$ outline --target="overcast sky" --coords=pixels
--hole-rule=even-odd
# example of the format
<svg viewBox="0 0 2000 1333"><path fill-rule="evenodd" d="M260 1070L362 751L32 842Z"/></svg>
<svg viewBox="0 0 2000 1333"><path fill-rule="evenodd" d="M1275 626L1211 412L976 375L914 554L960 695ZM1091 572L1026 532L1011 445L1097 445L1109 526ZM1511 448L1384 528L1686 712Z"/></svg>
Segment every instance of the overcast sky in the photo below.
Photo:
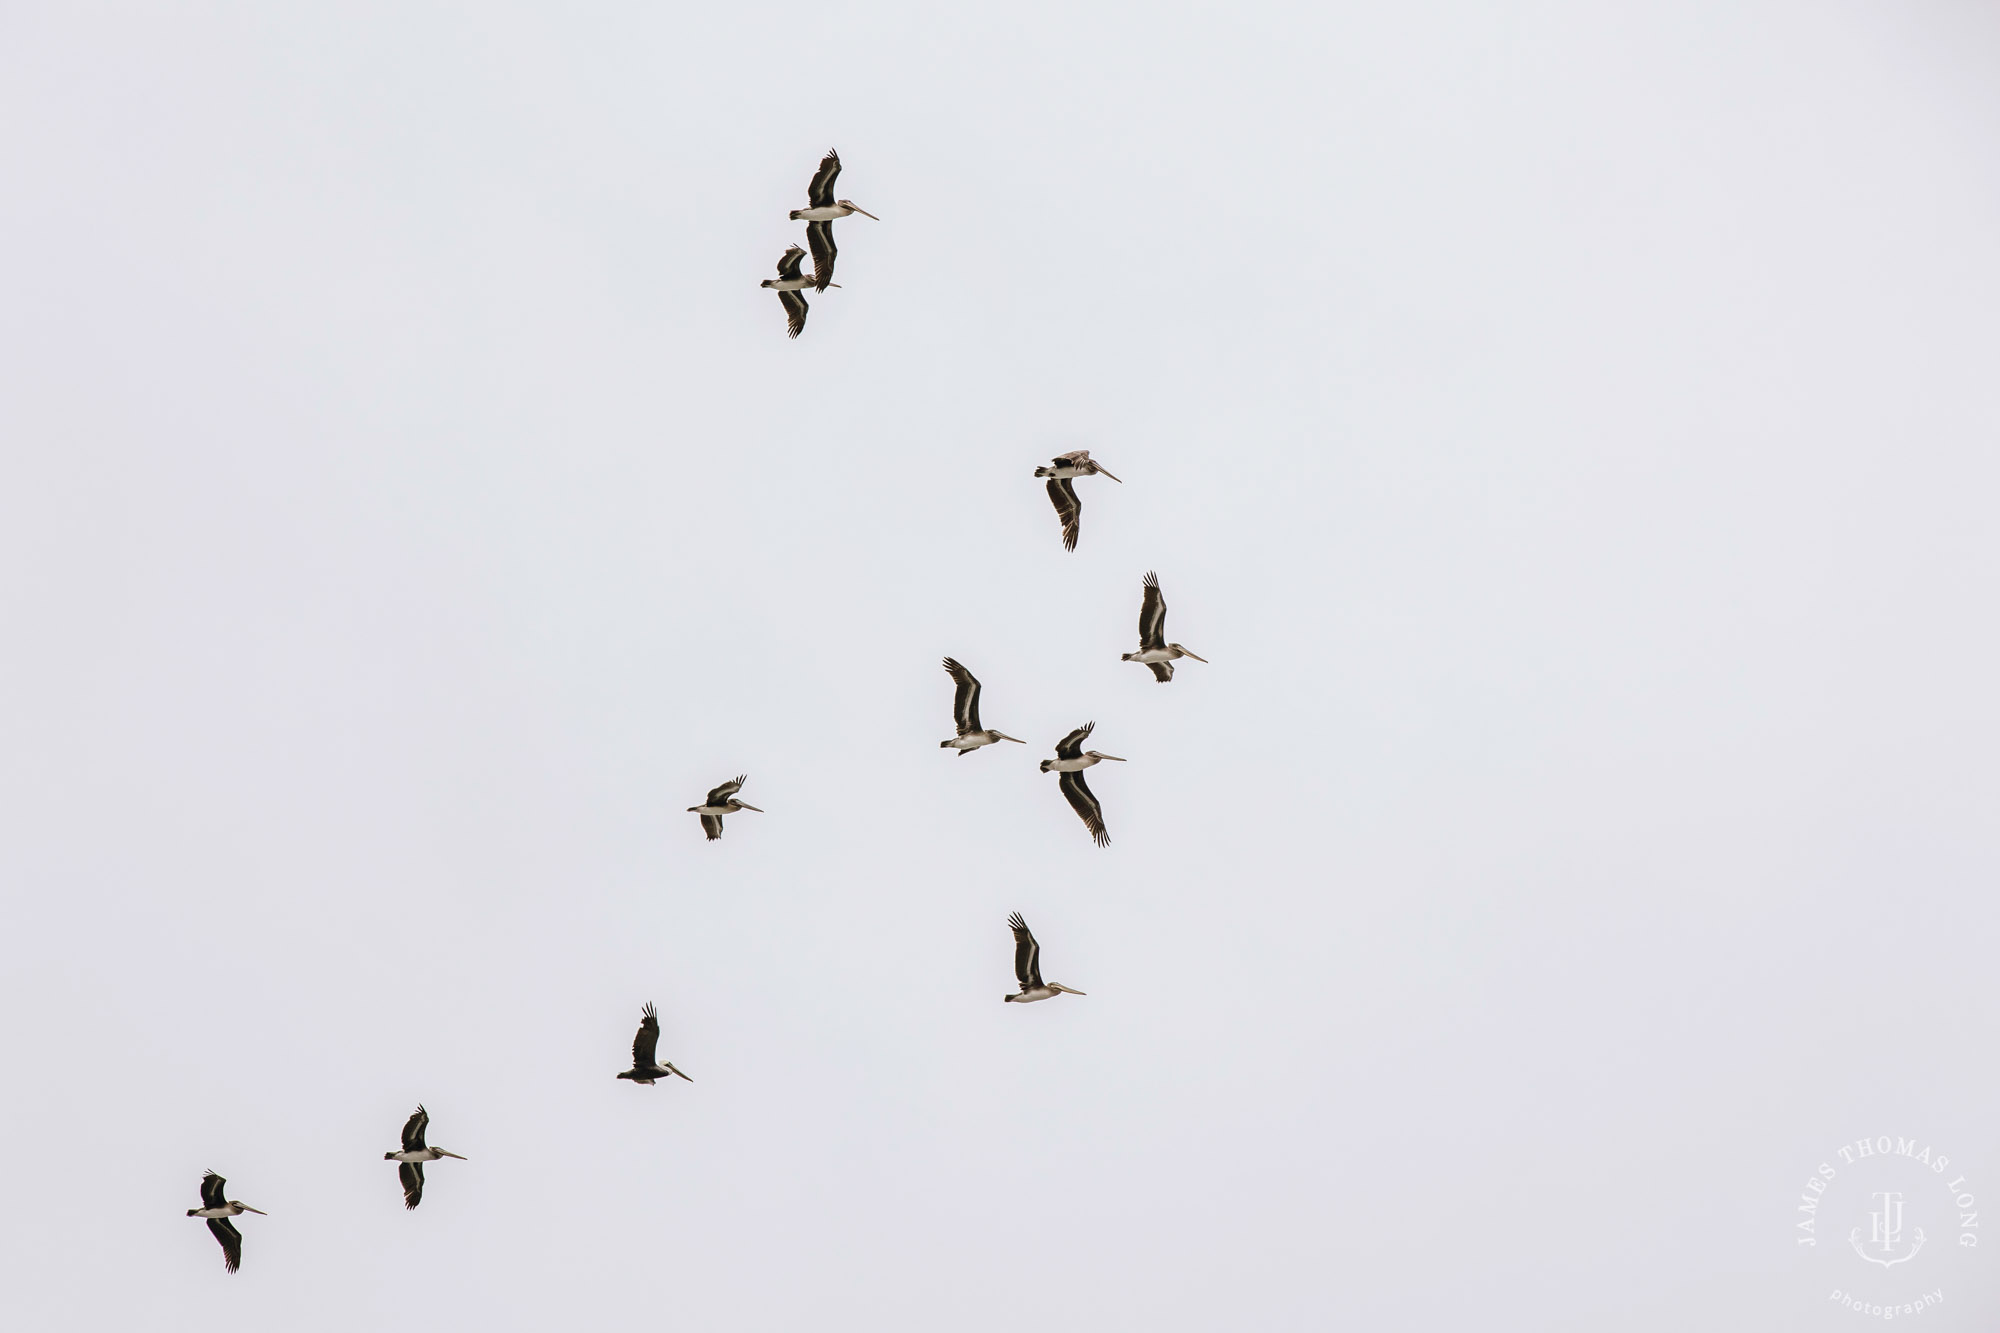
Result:
<svg viewBox="0 0 2000 1333"><path fill-rule="evenodd" d="M1928 1194L1908 1204L1932 1248L1894 1270L1861 1264L1844 1241L1871 1206L1850 1190L1810 1250L1795 1243L1801 1187L1842 1143L1888 1134L1934 1143L2000 1218L2000 1088L1993 975L2000 782L1995 484L2000 482L2000 10L1974 2L1112 6L18 3L0 8L0 809L9 1194L0 1227L0 1322L19 1329L1223 1330L1794 1330L1868 1325L1827 1292L1942 1289L1921 1328L1990 1330L2000 1312L2000 1237L1972 1252ZM829 145L846 163L839 277L795 343L762 279L804 227L785 219ZM1093 718L1110 848L1096 849L1036 760ZM1127 662L1146 570L1167 590L1170 635L1205 655L1164 686ZM450 1160L407 1214L385 1153L420 1099ZM1085 446L1124 480L1088 480L1074 555L1031 469ZM953 757L947 653L983 678L985 720L1032 743ZM190 1208L208 1167L254 1207L235 1278ZM1007 1006L1015 909L1078 998ZM692 1085L616 1082L643 1002ZM740 771L754 804L711 846L685 808Z"/></svg>

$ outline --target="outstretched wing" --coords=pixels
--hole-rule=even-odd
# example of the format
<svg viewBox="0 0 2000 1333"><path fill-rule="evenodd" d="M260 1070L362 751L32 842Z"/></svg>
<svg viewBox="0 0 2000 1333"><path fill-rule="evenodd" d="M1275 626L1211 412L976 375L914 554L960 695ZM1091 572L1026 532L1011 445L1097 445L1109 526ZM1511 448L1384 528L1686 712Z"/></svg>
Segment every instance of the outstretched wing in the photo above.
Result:
<svg viewBox="0 0 2000 1333"><path fill-rule="evenodd" d="M1064 794L1085 824L1096 844L1101 847L1108 846L1110 840L1104 824L1100 805L1086 784L1080 771L1065 771L1060 774L1059 784Z"/></svg>
<svg viewBox="0 0 2000 1333"><path fill-rule="evenodd" d="M807 251L795 244L787 249L778 261L777 272L781 279L796 279L801 277L801 263Z"/></svg>
<svg viewBox="0 0 2000 1333"><path fill-rule="evenodd" d="M226 1270L231 1273L238 1271L241 1259L241 1235L231 1221L225 1218L206 1219L208 1228L218 1241L224 1253Z"/></svg>
<svg viewBox="0 0 2000 1333"><path fill-rule="evenodd" d="M642 1021L635 1036L632 1049L634 1068L638 1070L654 1069L657 1044L660 1030L655 1007L650 1001L644 1006Z"/></svg>
<svg viewBox="0 0 2000 1333"><path fill-rule="evenodd" d="M1139 618L1139 635L1142 650L1165 648L1164 631L1166 605L1156 575L1150 571L1144 576L1143 585L1142 606Z"/></svg>
<svg viewBox="0 0 2000 1333"><path fill-rule="evenodd" d="M406 1209L414 1210L421 1202L424 1186L423 1164L412 1162L399 1163L399 1174L404 1196Z"/></svg>
<svg viewBox="0 0 2000 1333"><path fill-rule="evenodd" d="M961 737L981 729L978 708L981 684L968 670L955 660L948 657L942 660L944 668L955 682L954 713L957 735Z"/></svg>
<svg viewBox="0 0 2000 1333"><path fill-rule="evenodd" d="M425 1134L429 1119L426 1109L421 1104L404 1125L401 1138L403 1151L421 1151L425 1146Z"/></svg>
<svg viewBox="0 0 2000 1333"><path fill-rule="evenodd" d="M1082 745L1094 729L1094 720L1076 729L1064 737L1056 746L1057 757L1063 759L1072 759L1080 757L1082 753Z"/></svg>
<svg viewBox="0 0 2000 1333"><path fill-rule="evenodd" d="M1070 478L1054 478L1047 482L1047 490L1062 525L1063 542L1066 550L1074 551L1078 540L1080 517L1080 503L1075 493Z"/></svg>
<svg viewBox="0 0 2000 1333"><path fill-rule="evenodd" d="M200 1192L203 1208L214 1208L223 1206L226 1201L225 1194L226 1180L211 1170L204 1174L200 1188Z"/></svg>
<svg viewBox="0 0 2000 1333"><path fill-rule="evenodd" d="M782 290L777 293L787 318L788 336L796 339L804 328L809 308L800 291Z"/></svg>
<svg viewBox="0 0 2000 1333"><path fill-rule="evenodd" d="M1173 676L1173 667L1171 663L1162 661L1147 664L1151 669L1157 681L1161 683L1169 682Z"/></svg>
<svg viewBox="0 0 2000 1333"><path fill-rule="evenodd" d="M1054 457L1053 461L1059 465L1080 465L1088 462L1090 455L1088 449L1078 449Z"/></svg>
<svg viewBox="0 0 2000 1333"><path fill-rule="evenodd" d="M722 821L719 816L704 814L698 817L707 840L713 841L721 838L723 829Z"/></svg>
<svg viewBox="0 0 2000 1333"><path fill-rule="evenodd" d="M738 777L717 787L709 792L704 804L710 806L720 806L741 789L747 780L747 775L739 775Z"/></svg>
<svg viewBox="0 0 2000 1333"><path fill-rule="evenodd" d="M836 150L830 149L823 158L809 185L808 192L809 207L826 207L835 203L835 183L841 170L841 164Z"/></svg>
<svg viewBox="0 0 2000 1333"><path fill-rule="evenodd" d="M815 291L823 291L829 285L838 251L833 238L831 221L814 221L807 224L807 240L813 256Z"/></svg>
<svg viewBox="0 0 2000 1333"><path fill-rule="evenodd" d="M1008 923L1012 930L1016 943L1015 969L1021 988L1025 991L1042 985L1039 969L1039 946L1021 915L1017 912L1009 916Z"/></svg>

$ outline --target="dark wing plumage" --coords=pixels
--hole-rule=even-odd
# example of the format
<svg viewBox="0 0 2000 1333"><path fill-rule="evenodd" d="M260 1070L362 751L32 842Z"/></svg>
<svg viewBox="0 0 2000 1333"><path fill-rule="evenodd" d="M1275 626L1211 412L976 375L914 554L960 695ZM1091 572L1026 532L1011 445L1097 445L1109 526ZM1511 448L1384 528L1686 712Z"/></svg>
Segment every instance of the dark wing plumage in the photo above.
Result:
<svg viewBox="0 0 2000 1333"><path fill-rule="evenodd" d="M414 1210L421 1202L424 1186L424 1171L421 1163L406 1162L399 1164L399 1176L404 1196L406 1209Z"/></svg>
<svg viewBox="0 0 2000 1333"><path fill-rule="evenodd" d="M1089 461L1089 449L1079 449L1055 456L1053 460L1058 466L1073 465L1080 465Z"/></svg>
<svg viewBox="0 0 2000 1333"><path fill-rule="evenodd" d="M787 318L788 336L795 339L801 334L805 325L809 308L800 291L782 290L777 293Z"/></svg>
<svg viewBox="0 0 2000 1333"><path fill-rule="evenodd" d="M1039 969L1039 946L1021 915L1017 912L1009 916L1008 923L1012 930L1016 943L1015 971L1023 992L1042 984Z"/></svg>
<svg viewBox="0 0 2000 1333"><path fill-rule="evenodd" d="M807 251L795 244L787 249L778 262L777 271L781 279L796 279L801 277L801 263Z"/></svg>
<svg viewBox="0 0 2000 1333"><path fill-rule="evenodd" d="M1056 747L1056 757L1063 759L1073 759L1081 756L1083 743L1094 729L1094 720L1074 730L1059 741Z"/></svg>
<svg viewBox="0 0 2000 1333"><path fill-rule="evenodd" d="M955 682L954 713L957 735L961 737L981 729L978 708L981 684L968 670L955 660L948 657L942 660L944 668Z"/></svg>
<svg viewBox="0 0 2000 1333"><path fill-rule="evenodd" d="M231 1273L238 1271L241 1259L241 1235L231 1221L225 1218L206 1219L208 1228L218 1241L224 1253L226 1270Z"/></svg>
<svg viewBox="0 0 2000 1333"><path fill-rule="evenodd" d="M709 792L704 804L710 806L720 806L741 789L747 780L747 775L739 775L738 777L717 787Z"/></svg>
<svg viewBox="0 0 2000 1333"><path fill-rule="evenodd" d="M1100 805L1086 784L1080 771L1065 771L1060 774L1059 784L1066 798L1084 822L1094 841L1100 847L1108 846L1110 840L1104 824Z"/></svg>
<svg viewBox="0 0 2000 1333"><path fill-rule="evenodd" d="M425 1135L429 1119L427 1111L421 1104L406 1122L401 1135L402 1147L403 1151L420 1151L426 1146Z"/></svg>
<svg viewBox="0 0 2000 1333"><path fill-rule="evenodd" d="M832 224L829 220L808 222L807 239L813 257L815 290L822 291L829 285L838 251L833 238Z"/></svg>
<svg viewBox="0 0 2000 1333"><path fill-rule="evenodd" d="M1171 662L1162 662L1147 663L1159 683L1169 682L1173 676L1173 667Z"/></svg>
<svg viewBox="0 0 2000 1333"><path fill-rule="evenodd" d="M650 1001L644 1007L642 1021L635 1036L632 1049L634 1069L648 1070L656 1067L656 1050L660 1030L655 1007Z"/></svg>
<svg viewBox="0 0 2000 1333"><path fill-rule="evenodd" d="M1061 522L1063 541L1066 550L1074 551L1078 540L1080 520L1080 503L1075 493L1070 478L1054 478L1047 482L1047 491Z"/></svg>
<svg viewBox="0 0 2000 1333"><path fill-rule="evenodd" d="M721 817L713 815L704 814L699 817L701 825L708 840L712 841L720 839L723 829Z"/></svg>
<svg viewBox="0 0 2000 1333"><path fill-rule="evenodd" d="M226 1201L225 1194L226 1180L211 1170L204 1174L200 1188L200 1194L203 1208L211 1208L223 1206Z"/></svg>
<svg viewBox="0 0 2000 1333"><path fill-rule="evenodd" d="M1156 575L1150 571L1144 576L1142 606L1139 619L1139 633L1142 650L1165 648L1164 629L1166 606Z"/></svg>
<svg viewBox="0 0 2000 1333"><path fill-rule="evenodd" d="M841 170L841 164L835 149L829 149L812 178L808 190L808 206L814 208L830 206L835 203L835 183Z"/></svg>

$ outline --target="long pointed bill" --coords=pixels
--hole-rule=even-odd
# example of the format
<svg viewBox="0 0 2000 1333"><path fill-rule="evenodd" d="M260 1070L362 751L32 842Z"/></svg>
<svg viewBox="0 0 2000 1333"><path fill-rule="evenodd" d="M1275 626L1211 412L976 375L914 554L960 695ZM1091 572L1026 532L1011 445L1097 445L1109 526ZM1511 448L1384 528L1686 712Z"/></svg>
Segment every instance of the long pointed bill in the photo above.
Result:
<svg viewBox="0 0 2000 1333"><path fill-rule="evenodd" d="M1098 470L1100 474L1110 478L1115 482L1122 484L1122 480L1111 474L1100 466Z"/></svg>
<svg viewBox="0 0 2000 1333"><path fill-rule="evenodd" d="M739 803L739 809L748 810L761 813L763 812L760 808L749 805L746 803Z"/></svg>
<svg viewBox="0 0 2000 1333"><path fill-rule="evenodd" d="M854 211L865 217L869 217L872 220L879 220L876 216L850 204Z"/></svg>
<svg viewBox="0 0 2000 1333"><path fill-rule="evenodd" d="M669 1072L691 1082L693 1080L681 1071L669 1064L666 1067Z"/></svg>
<svg viewBox="0 0 2000 1333"><path fill-rule="evenodd" d="M1011 741L1017 743L1027 743L1018 738L996 733L1002 741Z"/></svg>
<svg viewBox="0 0 2000 1333"><path fill-rule="evenodd" d="M247 1212L254 1213L261 1215L269 1215L262 1210L257 1209L244 1205L243 1210Z"/></svg>
<svg viewBox="0 0 2000 1333"><path fill-rule="evenodd" d="M1086 995L1086 993L1057 983L1050 983L1050 989L1063 993L1073 994L1081 996Z"/></svg>
<svg viewBox="0 0 2000 1333"><path fill-rule="evenodd" d="M1126 762L1126 760L1120 757L1101 754L1097 756L1101 760L1120 762Z"/></svg>
<svg viewBox="0 0 2000 1333"><path fill-rule="evenodd" d="M1196 661L1206 663L1207 659L1201 657L1184 648L1180 649L1185 656L1192 658Z"/></svg>
<svg viewBox="0 0 2000 1333"><path fill-rule="evenodd" d="M458 1160L470 1160L459 1154L439 1148L435 1150L442 1156L452 1158Z"/></svg>

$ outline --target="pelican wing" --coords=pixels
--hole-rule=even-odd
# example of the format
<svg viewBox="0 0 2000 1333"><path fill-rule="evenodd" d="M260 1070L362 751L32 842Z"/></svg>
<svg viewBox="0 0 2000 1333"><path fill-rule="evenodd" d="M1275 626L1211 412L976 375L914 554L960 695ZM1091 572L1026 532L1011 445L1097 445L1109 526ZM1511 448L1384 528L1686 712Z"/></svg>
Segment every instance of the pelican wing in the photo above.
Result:
<svg viewBox="0 0 2000 1333"><path fill-rule="evenodd" d="M634 1069L642 1071L655 1068L657 1042L660 1030L655 1007L650 1001L644 1008L642 1021L635 1035L632 1049Z"/></svg>
<svg viewBox="0 0 2000 1333"><path fill-rule="evenodd" d="M796 279L801 277L801 263L806 253L804 249L795 244L787 249L778 261L777 272L781 279Z"/></svg>
<svg viewBox="0 0 2000 1333"><path fill-rule="evenodd" d="M1073 465L1080 466L1089 462L1090 458L1089 449L1079 449L1055 456L1053 460L1058 466Z"/></svg>
<svg viewBox="0 0 2000 1333"><path fill-rule="evenodd" d="M808 206L814 208L830 206L835 203L835 183L841 170L841 164L836 150L830 149L823 158L808 187Z"/></svg>
<svg viewBox="0 0 2000 1333"><path fill-rule="evenodd" d="M1020 914L1016 912L1009 917L1008 922L1012 930L1016 943L1015 970L1022 990L1026 991L1042 985L1039 969L1039 946Z"/></svg>
<svg viewBox="0 0 2000 1333"><path fill-rule="evenodd" d="M1173 667L1171 662L1162 662L1147 663L1159 683L1169 682L1173 676Z"/></svg>
<svg viewBox="0 0 2000 1333"><path fill-rule="evenodd" d="M1142 606L1139 619L1139 633L1142 650L1165 648L1164 631L1166 605L1156 575L1150 571L1144 576Z"/></svg>
<svg viewBox="0 0 2000 1333"><path fill-rule="evenodd" d="M747 775L739 775L738 777L717 787L709 792L704 802L708 806L720 806L740 790L747 780Z"/></svg>
<svg viewBox="0 0 2000 1333"><path fill-rule="evenodd" d="M226 1180L211 1170L204 1174L200 1188L200 1192L203 1208L214 1208L223 1206L226 1201L225 1194Z"/></svg>
<svg viewBox="0 0 2000 1333"><path fill-rule="evenodd" d="M1059 759L1074 759L1081 757L1083 744L1094 729L1094 720L1074 730L1057 743L1056 754Z"/></svg>
<svg viewBox="0 0 2000 1333"><path fill-rule="evenodd" d="M961 737L981 729L978 708L981 684L968 670L955 660L947 657L943 661L943 666L955 682L954 713L957 735Z"/></svg>
<svg viewBox="0 0 2000 1333"><path fill-rule="evenodd" d="M414 1113L410 1116L402 1130L401 1141L403 1151L419 1151L425 1148L425 1134L429 1119L427 1110L420 1104Z"/></svg>
<svg viewBox="0 0 2000 1333"><path fill-rule="evenodd" d="M799 291L781 290L777 293L787 318L788 336L795 339L801 334L805 325L809 308L807 302Z"/></svg>
<svg viewBox="0 0 2000 1333"><path fill-rule="evenodd" d="M1085 782L1081 771L1065 771L1060 774L1059 784L1065 796L1081 818L1098 846L1108 846L1110 840L1102 816L1101 807Z"/></svg>
<svg viewBox="0 0 2000 1333"><path fill-rule="evenodd" d="M814 221L807 224L807 240L811 250L814 266L813 274L816 291L823 291L829 285L838 251L833 238L831 221Z"/></svg>
<svg viewBox="0 0 2000 1333"><path fill-rule="evenodd" d="M225 1218L209 1218L206 1224L220 1245L224 1253L226 1270L231 1273L238 1271L241 1259L241 1235L231 1221Z"/></svg>
<svg viewBox="0 0 2000 1333"><path fill-rule="evenodd" d="M406 1209L414 1210L421 1202L424 1186L424 1171L421 1163L406 1162L399 1164L399 1176L404 1196Z"/></svg>
<svg viewBox="0 0 2000 1333"><path fill-rule="evenodd" d="M1080 504L1069 478L1058 478L1047 481L1047 491L1061 522L1063 541L1066 550L1074 551L1078 539L1080 520Z"/></svg>
<svg viewBox="0 0 2000 1333"><path fill-rule="evenodd" d="M723 829L721 817L713 815L703 814L699 818L707 840L713 841L721 838Z"/></svg>

